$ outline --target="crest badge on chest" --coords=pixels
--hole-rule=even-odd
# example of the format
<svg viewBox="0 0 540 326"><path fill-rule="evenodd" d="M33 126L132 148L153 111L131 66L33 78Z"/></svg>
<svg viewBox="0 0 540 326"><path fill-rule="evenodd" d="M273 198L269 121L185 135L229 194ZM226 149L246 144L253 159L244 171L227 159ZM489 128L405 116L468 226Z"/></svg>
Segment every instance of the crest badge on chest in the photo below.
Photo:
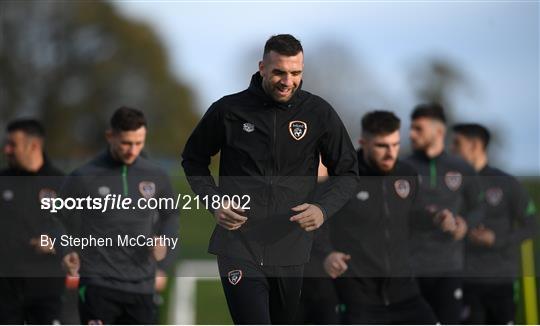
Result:
<svg viewBox="0 0 540 326"><path fill-rule="evenodd" d="M455 191L459 189L462 183L463 179L462 174L458 172L454 171L450 171L448 172L447 172L444 178L445 182L447 186L451 191Z"/></svg>
<svg viewBox="0 0 540 326"><path fill-rule="evenodd" d="M503 192L500 188L496 187L492 188L490 188L485 192L486 200L491 206L498 206L500 203L503 197Z"/></svg>
<svg viewBox="0 0 540 326"><path fill-rule="evenodd" d="M39 200L41 200L44 198L56 198L57 196L56 192L52 189L48 188L44 188L40 190L38 194Z"/></svg>
<svg viewBox="0 0 540 326"><path fill-rule="evenodd" d="M144 198L148 199L154 197L154 196L156 192L156 187L154 182L148 181L143 181L139 183L139 191Z"/></svg>
<svg viewBox="0 0 540 326"><path fill-rule="evenodd" d="M308 126L306 122L295 120L297 121L293 121L289 122L289 131L294 140L298 141L305 137L306 133L307 135Z"/></svg>
<svg viewBox="0 0 540 326"><path fill-rule="evenodd" d="M394 188L399 197L400 197L404 199L408 197L410 193L411 189L411 188L410 184L408 180L401 179L397 180L396 180L394 184Z"/></svg>

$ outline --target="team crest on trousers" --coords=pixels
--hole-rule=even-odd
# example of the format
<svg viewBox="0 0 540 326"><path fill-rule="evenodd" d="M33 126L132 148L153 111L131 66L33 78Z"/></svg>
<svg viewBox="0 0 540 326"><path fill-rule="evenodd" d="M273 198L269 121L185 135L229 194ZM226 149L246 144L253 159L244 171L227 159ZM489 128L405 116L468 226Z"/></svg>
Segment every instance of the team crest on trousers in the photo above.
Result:
<svg viewBox="0 0 540 326"><path fill-rule="evenodd" d="M488 188L490 189L486 190L485 197L486 195L486 201L492 206L498 206L501 201L503 197L503 191L499 188Z"/></svg>
<svg viewBox="0 0 540 326"><path fill-rule="evenodd" d="M306 135L308 127L306 123L302 121L291 121L289 124L289 131L294 140L300 140Z"/></svg>
<svg viewBox="0 0 540 326"><path fill-rule="evenodd" d="M399 197L403 198L403 199L407 198L410 193L411 188L408 180L400 179L395 181L394 186L395 190Z"/></svg>
<svg viewBox="0 0 540 326"><path fill-rule="evenodd" d="M154 182L148 181L143 181L139 183L139 190L142 196L147 199L154 197L156 191L156 187Z"/></svg>
<svg viewBox="0 0 540 326"><path fill-rule="evenodd" d="M241 270L233 270L228 272L228 278L229 282L233 285L237 285L239 283L242 278L242 276L243 274Z"/></svg>
<svg viewBox="0 0 540 326"><path fill-rule="evenodd" d="M462 174L458 172L454 171L449 171L451 172L447 172L444 178L445 182L447 186L451 191L455 191L458 190L462 183Z"/></svg>

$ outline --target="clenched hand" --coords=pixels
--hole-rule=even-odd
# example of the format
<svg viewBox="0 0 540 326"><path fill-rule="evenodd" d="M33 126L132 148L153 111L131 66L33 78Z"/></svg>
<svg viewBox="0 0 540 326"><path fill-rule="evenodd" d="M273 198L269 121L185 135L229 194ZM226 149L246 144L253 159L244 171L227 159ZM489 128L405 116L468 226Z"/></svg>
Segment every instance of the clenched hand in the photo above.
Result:
<svg viewBox="0 0 540 326"><path fill-rule="evenodd" d="M334 251L329 254L325 259L323 265L325 272L334 279L338 277L345 272L348 268L347 262L351 259L350 255L340 252Z"/></svg>

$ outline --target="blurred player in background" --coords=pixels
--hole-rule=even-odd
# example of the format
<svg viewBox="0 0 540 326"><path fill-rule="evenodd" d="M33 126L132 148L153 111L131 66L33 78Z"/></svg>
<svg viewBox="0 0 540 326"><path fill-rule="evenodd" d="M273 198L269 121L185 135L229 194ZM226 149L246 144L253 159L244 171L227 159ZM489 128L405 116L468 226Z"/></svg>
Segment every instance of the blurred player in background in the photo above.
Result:
<svg viewBox="0 0 540 326"><path fill-rule="evenodd" d="M40 199L46 197L56 197L63 180L63 172L52 165L44 152L45 130L39 121L31 119L21 119L9 123L7 127L7 137L3 150L8 163L8 168L0 172L0 237L2 241L0 248L0 323L15 324L48 324L59 323L62 306L62 296L64 292L64 280L60 255L46 246L40 246L41 235L54 236L61 233L61 226L51 213L40 210Z"/></svg>
<svg viewBox="0 0 540 326"><path fill-rule="evenodd" d="M391 111L372 111L363 116L362 123L361 148L358 152L359 174L363 179L356 191L356 195L328 222L330 237L321 237L322 244L316 247L324 249L324 269L335 281L339 296L344 305L344 322L350 324L414 324L435 323L436 319L430 307L422 297L410 267L408 246L410 215L418 190L418 179L415 170L408 164L398 160L400 145L400 120Z"/></svg>
<svg viewBox="0 0 540 326"><path fill-rule="evenodd" d="M523 186L513 177L489 164L487 150L490 140L490 133L484 126L477 124L458 124L453 127L453 151L471 164L478 173L481 195L485 204L484 218L481 224L468 231L466 251L466 280L464 288L466 309L469 313L465 323L476 324L513 324L515 316L514 289L514 281L520 274L520 245L524 240L532 238L537 233L537 222L536 209Z"/></svg>
<svg viewBox="0 0 540 326"><path fill-rule="evenodd" d="M482 217L482 205L478 196L480 192L474 169L459 157L448 154L445 150L446 120L442 106L433 103L418 105L411 114L410 138L414 153L405 160L416 169L420 177L419 189L411 220L411 261L415 274L418 278L422 294L432 307L439 321L444 324L458 324L461 318L463 291L460 276L464 267L463 240L468 229L478 226Z"/></svg>
<svg viewBox="0 0 540 326"><path fill-rule="evenodd" d="M79 309L82 323L105 324L152 324L157 322L157 314L154 296L156 289L160 287L160 279L156 277L157 262L165 259L170 264L175 259L171 255L167 256L168 247L157 241L153 247L139 246L102 246L88 247L81 251L76 248L65 256L64 262L73 274L80 273L79 300ZM122 107L114 112L110 122L110 128L106 132L106 138L109 146L104 152L90 162L72 172L62 190L63 197L85 198L89 196L93 198L102 197L113 194L131 198L134 204L141 198L173 198L172 187L168 176L161 168L141 155L145 143L147 128L146 120L142 112L132 108ZM154 209L133 209L110 209L104 212L100 210L64 211L63 220L70 234L79 237L111 238L116 239L118 235L138 236L142 235L147 238L162 236L178 238L178 213L173 207L158 207Z"/></svg>

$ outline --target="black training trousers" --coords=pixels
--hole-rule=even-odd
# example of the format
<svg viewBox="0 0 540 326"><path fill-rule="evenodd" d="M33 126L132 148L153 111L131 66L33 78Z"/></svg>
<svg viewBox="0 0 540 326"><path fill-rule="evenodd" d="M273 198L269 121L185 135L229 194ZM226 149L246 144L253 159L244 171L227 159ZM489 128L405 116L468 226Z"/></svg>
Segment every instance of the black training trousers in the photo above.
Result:
<svg viewBox="0 0 540 326"><path fill-rule="evenodd" d="M363 304L354 306L346 304L344 319L344 324L390 324L436 324L436 319L431 309L427 303L422 297L418 295L412 298L399 302L386 305L375 305Z"/></svg>
<svg viewBox="0 0 540 326"><path fill-rule="evenodd" d="M132 293L98 286L88 285L82 285L79 289L79 310L82 324L157 324L157 309L153 300L153 294L146 294Z"/></svg>
<svg viewBox="0 0 540 326"><path fill-rule="evenodd" d="M303 265L283 266L262 266L250 261L222 256L218 256L218 264L221 280L231 316L235 324L293 324L301 293L303 270Z"/></svg>
<svg viewBox="0 0 540 326"><path fill-rule="evenodd" d="M0 324L51 324L60 322L60 316L62 305L62 296L64 289L64 282L63 278L0 278Z"/></svg>
<svg viewBox="0 0 540 326"><path fill-rule="evenodd" d="M438 321L443 324L461 324L463 304L463 297L462 278L449 276L447 277L421 277L417 279L423 297L428 302L436 316Z"/></svg>
<svg viewBox="0 0 540 326"><path fill-rule="evenodd" d="M515 317L514 288L513 280L506 280L505 282L497 283L465 282L464 287L464 301L468 315L465 321L468 324L514 324Z"/></svg>
<svg viewBox="0 0 540 326"><path fill-rule="evenodd" d="M426 301L421 297L416 288L416 284L409 278L405 279L398 278L385 280L388 285L394 284L385 288L381 287L383 283L379 282L372 278L354 278L345 276L335 280L336 288L340 299L344 306L343 320L345 324L435 324L437 320L432 310ZM393 300L388 303L382 302L385 295L388 300ZM410 284L414 284L414 289L409 286ZM399 294L398 291L404 291Z"/></svg>

